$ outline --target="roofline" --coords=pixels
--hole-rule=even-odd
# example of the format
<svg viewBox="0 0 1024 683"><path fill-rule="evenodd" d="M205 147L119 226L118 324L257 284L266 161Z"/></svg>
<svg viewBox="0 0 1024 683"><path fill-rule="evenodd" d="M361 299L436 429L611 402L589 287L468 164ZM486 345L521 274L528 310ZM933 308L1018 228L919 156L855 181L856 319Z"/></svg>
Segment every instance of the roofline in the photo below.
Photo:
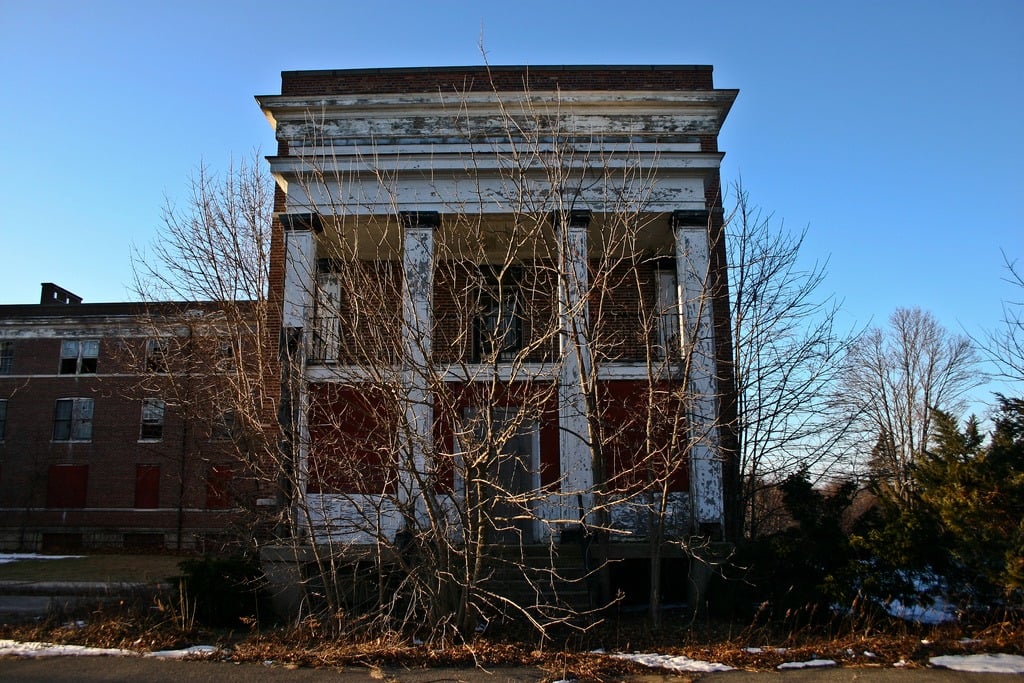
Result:
<svg viewBox="0 0 1024 683"><path fill-rule="evenodd" d="M151 314L171 315L182 314L190 310L216 311L223 307L224 303L209 301L174 301L140 302L104 302L69 304L0 304L0 320L58 317L71 318L118 316L135 316ZM251 306L254 302L247 300L229 302L234 305Z"/></svg>
<svg viewBox="0 0 1024 683"><path fill-rule="evenodd" d="M482 65L395 67L361 68L352 69L290 70L282 71L281 75L319 75L348 74L352 75L371 74L441 73L513 72L521 72L533 70L542 71L580 72L585 71L704 71L713 72L713 65L696 65L662 64L644 65L616 64L608 65L596 64L574 65Z"/></svg>

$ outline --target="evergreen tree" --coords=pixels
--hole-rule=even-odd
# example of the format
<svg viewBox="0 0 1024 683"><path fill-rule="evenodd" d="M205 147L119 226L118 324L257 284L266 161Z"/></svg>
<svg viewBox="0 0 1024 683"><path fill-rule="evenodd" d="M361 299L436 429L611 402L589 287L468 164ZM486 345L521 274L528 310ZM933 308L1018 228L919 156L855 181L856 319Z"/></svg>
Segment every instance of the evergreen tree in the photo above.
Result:
<svg viewBox="0 0 1024 683"><path fill-rule="evenodd" d="M1017 603L1021 597L1021 551L1024 541L1024 400L999 397L999 408L994 420L995 427L987 446L981 448L976 425L969 421L966 432L949 435L949 445L959 446L963 454L957 459L955 451L944 453L944 442L938 441L937 455L945 457L945 462L929 456L927 465L920 474L922 497L954 539L950 552L955 562L977 580L979 586L996 590Z"/></svg>
<svg viewBox="0 0 1024 683"><path fill-rule="evenodd" d="M949 414L937 410L931 446L915 464L912 473L915 481L916 499L900 518L903 523L938 527L932 541L940 552L931 558L931 565L946 576L950 589L960 587L965 593L959 597L989 601L998 596L1020 603L1024 577L1024 521L1024 400L1001 397L990 440L985 444L976 419L970 418L962 431Z"/></svg>

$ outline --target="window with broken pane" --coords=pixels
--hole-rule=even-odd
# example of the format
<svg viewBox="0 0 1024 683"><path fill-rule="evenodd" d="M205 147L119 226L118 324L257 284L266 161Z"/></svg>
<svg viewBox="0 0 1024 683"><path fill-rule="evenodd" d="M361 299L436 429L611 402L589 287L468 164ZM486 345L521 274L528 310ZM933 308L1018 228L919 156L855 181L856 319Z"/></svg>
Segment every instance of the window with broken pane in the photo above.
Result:
<svg viewBox="0 0 1024 683"><path fill-rule="evenodd" d="M53 441L91 441L92 437L94 402L92 398L65 398L56 400L53 430Z"/></svg>
<svg viewBox="0 0 1024 683"><path fill-rule="evenodd" d="M99 350L99 340L63 340L61 348L61 356L59 370L59 374L63 375L72 374L95 374L97 369Z"/></svg>

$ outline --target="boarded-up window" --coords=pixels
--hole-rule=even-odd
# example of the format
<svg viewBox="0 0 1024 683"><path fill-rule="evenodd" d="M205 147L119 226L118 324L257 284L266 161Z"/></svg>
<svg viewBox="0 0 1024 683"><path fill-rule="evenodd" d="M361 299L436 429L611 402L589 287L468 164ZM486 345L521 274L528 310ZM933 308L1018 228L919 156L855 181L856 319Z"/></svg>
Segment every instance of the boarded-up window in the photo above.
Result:
<svg viewBox="0 0 1024 683"><path fill-rule="evenodd" d="M664 481L672 492L686 492L689 486L687 457L684 440L679 439L679 433L685 433L685 396L669 383L656 383L653 387L644 381L608 381L601 384L599 398L604 439L603 446L605 485L607 491L635 492L655 481Z"/></svg>
<svg viewBox="0 0 1024 683"><path fill-rule="evenodd" d="M54 508L84 508L86 504L86 498L88 474L88 465L51 465L48 472L47 493L47 507Z"/></svg>
<svg viewBox="0 0 1024 683"><path fill-rule="evenodd" d="M206 508L211 509L226 509L232 507L231 487L233 476L232 468L227 465L214 465L209 468L207 479L207 493Z"/></svg>
<svg viewBox="0 0 1024 683"><path fill-rule="evenodd" d="M370 385L355 387L342 387L326 384L311 385L309 421L310 446L307 492L312 493L348 493L377 494L394 489L396 473L394 458L398 428L398 416L394 399L383 388Z"/></svg>
<svg viewBox="0 0 1024 683"><path fill-rule="evenodd" d="M134 507L140 509L154 509L159 507L160 465L138 464L136 468L135 495Z"/></svg>

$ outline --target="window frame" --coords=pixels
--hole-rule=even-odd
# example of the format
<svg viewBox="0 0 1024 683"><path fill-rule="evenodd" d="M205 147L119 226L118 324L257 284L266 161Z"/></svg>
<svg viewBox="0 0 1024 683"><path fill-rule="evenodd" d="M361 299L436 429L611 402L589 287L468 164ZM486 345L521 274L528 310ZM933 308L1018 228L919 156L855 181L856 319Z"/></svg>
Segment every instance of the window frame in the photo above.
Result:
<svg viewBox="0 0 1024 683"><path fill-rule="evenodd" d="M220 412L214 416L213 420L210 427L210 442L232 442L236 438L237 432L237 420L235 412L232 408Z"/></svg>
<svg viewBox="0 0 1024 683"><path fill-rule="evenodd" d="M218 341L218 348L217 353L218 361L218 365L225 369L233 369L235 358L235 347L232 339L228 338L220 338Z"/></svg>
<svg viewBox="0 0 1024 683"><path fill-rule="evenodd" d="M166 402L158 398L146 398L142 402L140 421L139 442L163 442L163 433L165 425L166 407ZM146 434L148 429L150 433Z"/></svg>
<svg viewBox="0 0 1024 683"><path fill-rule="evenodd" d="M679 289L677 273L674 267L660 267L655 270L656 290L657 330L658 356L662 359L672 359L679 358L682 354L682 314L679 304Z"/></svg>
<svg viewBox="0 0 1024 683"><path fill-rule="evenodd" d="M146 340L145 369L148 373L163 374L167 374L167 361L169 346L167 338L150 338Z"/></svg>
<svg viewBox="0 0 1024 683"><path fill-rule="evenodd" d="M52 441L59 443L87 443L92 441L95 403L93 398L79 397L65 397L56 399L54 408ZM62 416L61 405L71 405L66 416ZM58 429L58 426L66 424L66 428Z"/></svg>
<svg viewBox="0 0 1024 683"><path fill-rule="evenodd" d="M320 272L316 278L316 289L314 301L314 319L310 353L311 360L322 363L334 363L339 361L341 349L341 305L342 299L341 284L338 274L334 272Z"/></svg>
<svg viewBox="0 0 1024 683"><path fill-rule="evenodd" d="M99 339L65 339L61 341L60 363L58 369L58 375L90 375L97 374L100 343ZM74 353L70 353L73 344ZM94 347L95 353L91 353Z"/></svg>
<svg viewBox="0 0 1024 683"><path fill-rule="evenodd" d="M479 363L492 356L496 362L509 362L514 360L517 354L525 349L525 319L519 272L511 271L500 277L496 273L482 272L482 282L477 292L472 321L472 361Z"/></svg>
<svg viewBox="0 0 1024 683"><path fill-rule="evenodd" d="M0 375L7 375L12 374L14 351L14 342L10 340L0 340Z"/></svg>

